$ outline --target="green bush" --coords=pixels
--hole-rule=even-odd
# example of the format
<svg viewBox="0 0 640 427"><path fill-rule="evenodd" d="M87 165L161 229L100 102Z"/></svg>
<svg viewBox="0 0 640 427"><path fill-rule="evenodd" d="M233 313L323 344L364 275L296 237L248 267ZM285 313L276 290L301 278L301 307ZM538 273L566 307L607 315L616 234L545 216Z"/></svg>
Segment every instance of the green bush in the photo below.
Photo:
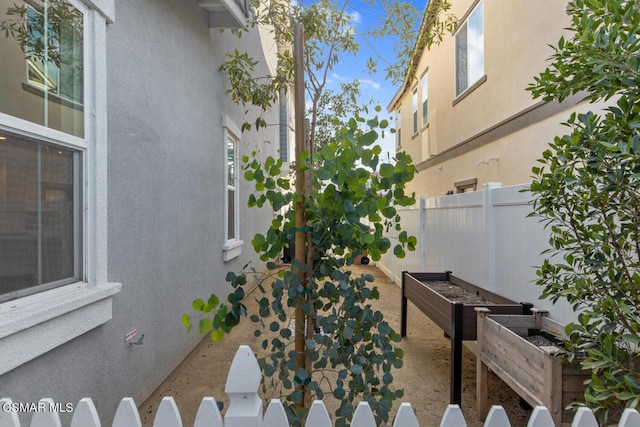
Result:
<svg viewBox="0 0 640 427"><path fill-rule="evenodd" d="M571 15L570 38L559 40L549 66L529 88L536 97L560 101L572 95L581 94L589 101L609 101L605 110L572 115L566 123L571 133L556 138L540 160L541 165L533 168L534 178L531 189L535 196L534 214L543 218L551 234L548 256L538 270L538 284L544 287L543 297L555 301L566 297L578 314L578 321L567 326L567 359L578 362L593 373L584 396L586 405L596 410L601 423L605 423L609 415L627 407L636 408L640 401L640 258L640 91L638 85L640 74L640 5L635 1L611 0L576 0L569 3L568 11Z"/></svg>

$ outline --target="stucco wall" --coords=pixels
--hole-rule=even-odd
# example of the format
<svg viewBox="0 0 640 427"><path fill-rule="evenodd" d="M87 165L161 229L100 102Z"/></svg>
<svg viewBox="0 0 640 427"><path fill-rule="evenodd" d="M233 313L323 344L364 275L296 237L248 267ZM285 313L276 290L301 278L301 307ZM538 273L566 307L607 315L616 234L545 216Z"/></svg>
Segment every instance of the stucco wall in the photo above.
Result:
<svg viewBox="0 0 640 427"><path fill-rule="evenodd" d="M484 0L483 4L484 28L484 71L486 80L456 98L455 87L455 38L447 35L441 43L422 53L415 73L419 80L427 70L429 74L429 122L427 127L420 122L419 131L414 135L411 123L411 90L417 86L421 106L421 82L417 80L408 86L391 110L402 109L402 150L408 151L421 172L410 186L418 195L438 196L455 189L454 183L477 178L477 189L484 183L495 181L508 185L530 182L531 168L554 136L566 130L558 124L568 118L576 100L561 107L544 107L525 89L546 66L546 60L554 52L548 45L556 43L569 23L565 1L543 0L534 3L526 0L513 0L503 4ZM452 0L452 13L462 20L478 4L478 0Z"/></svg>
<svg viewBox="0 0 640 427"><path fill-rule="evenodd" d="M140 404L202 338L195 332L187 335L181 323L181 314L191 311L191 300L214 293L224 294L228 288L224 278L227 270L237 271L250 260L256 268L262 267L249 243L255 233L263 230L272 218L271 212L244 208L250 190L244 182L240 187L240 236L244 241L241 256L229 262L222 261L225 146L222 119L223 113L240 128L245 110L233 105L226 94L227 82L218 69L227 50L239 47L258 57L261 44L256 32L238 38L207 27L207 13L193 0L116 0L115 19L107 28L108 130L108 280L122 283L122 290L113 300L113 320L0 377L0 394L21 402L31 402L48 396L59 402L76 402L87 395L93 398L103 422L109 424L121 397L132 396ZM241 138L241 146L244 153L257 149L264 155L274 154L278 144L278 128L274 126L265 131L244 133ZM144 345L128 347L124 341L125 334L134 329L144 336ZM279 118L275 110L266 120L275 124Z"/></svg>

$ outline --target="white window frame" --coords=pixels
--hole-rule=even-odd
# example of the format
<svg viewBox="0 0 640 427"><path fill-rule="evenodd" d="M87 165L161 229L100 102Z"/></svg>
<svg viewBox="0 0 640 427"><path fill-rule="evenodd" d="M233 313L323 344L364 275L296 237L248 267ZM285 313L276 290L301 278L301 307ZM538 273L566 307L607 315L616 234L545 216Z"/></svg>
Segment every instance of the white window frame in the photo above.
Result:
<svg viewBox="0 0 640 427"><path fill-rule="evenodd" d="M421 103L422 127L427 126L429 122L428 119L428 71L421 77L421 97L422 95Z"/></svg>
<svg viewBox="0 0 640 427"><path fill-rule="evenodd" d="M80 138L11 116L0 112L0 128L11 133L81 151L83 174L80 185L83 193L82 224L83 277L81 281L5 302L0 304L0 367L1 375L109 321L112 317L112 296L121 291L121 284L107 282L107 123L106 24L114 20L114 0L67 0L84 14L84 67L85 135Z"/></svg>
<svg viewBox="0 0 640 427"><path fill-rule="evenodd" d="M224 186L223 190L224 196L224 232L223 257L224 262L229 261L241 255L244 242L240 238L240 205L239 186L240 182L239 171L239 152L241 137L241 133L236 125L226 115L222 117L223 137L223 145L224 155L222 156L224 161ZM235 141L235 157L234 161L235 177L236 182L232 183L228 182L227 161L227 146L229 139ZM231 221L233 223L234 231L234 237L229 239L227 234L229 227ZM229 203L234 203L234 218L229 218ZM233 200L229 200L228 191L231 187L234 191L233 196Z"/></svg>
<svg viewBox="0 0 640 427"><path fill-rule="evenodd" d="M480 0L466 17L454 36L455 62L454 74L455 86L455 96L459 97L472 90L482 81L485 75L484 71L485 67L484 60L484 13L483 0ZM478 46L470 44L469 29L469 22L472 17L475 18L475 13L481 13L480 21L482 26L482 32L481 36L477 41ZM458 49L459 45L459 38L464 32L465 38L464 44L466 55L466 81L461 82L459 76L459 53ZM481 48L481 53L482 59L480 72L471 73L474 61L470 60L471 54L469 53L474 51L473 46Z"/></svg>

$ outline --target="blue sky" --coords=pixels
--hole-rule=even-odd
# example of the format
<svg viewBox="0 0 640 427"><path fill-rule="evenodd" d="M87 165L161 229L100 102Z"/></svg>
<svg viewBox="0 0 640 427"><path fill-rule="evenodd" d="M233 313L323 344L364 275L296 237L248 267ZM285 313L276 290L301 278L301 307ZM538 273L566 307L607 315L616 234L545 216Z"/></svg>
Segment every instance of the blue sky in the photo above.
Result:
<svg viewBox="0 0 640 427"><path fill-rule="evenodd" d="M363 101L371 99L382 107L381 117L389 119L386 109L392 98L400 87L385 79L385 61L391 62L395 59L393 49L394 39L365 39L359 36L360 51L357 57L345 55L342 62L336 66L330 75L327 88L337 90L339 83L352 81L356 78L360 80ZM352 0L347 8L349 13L354 17L353 24L358 34L364 33L369 28L375 25L377 20L381 18L383 11L374 9L370 3L358 0ZM395 153L395 135L387 131L384 140L380 141L381 147L393 157ZM376 75L368 75L365 64L371 56L378 63ZM419 11L424 11L426 0L416 0L412 2ZM392 126L395 126L395 122L391 121Z"/></svg>

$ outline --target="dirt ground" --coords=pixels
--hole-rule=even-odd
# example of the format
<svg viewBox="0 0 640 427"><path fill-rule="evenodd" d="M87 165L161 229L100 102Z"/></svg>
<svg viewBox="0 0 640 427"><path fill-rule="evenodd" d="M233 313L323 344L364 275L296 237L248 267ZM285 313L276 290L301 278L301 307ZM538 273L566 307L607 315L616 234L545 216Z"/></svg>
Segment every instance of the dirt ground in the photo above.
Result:
<svg viewBox="0 0 640 427"><path fill-rule="evenodd" d="M404 366L393 373L395 387L404 389L405 394L401 401L411 403L421 426L438 426L449 401L450 391L450 342L436 325L409 302L407 335L400 344L404 351ZM215 343L205 338L146 401L139 407L143 427L152 426L156 410L163 396L174 396L185 426L192 426L200 402L204 396L211 396L228 404L224 391L227 373L233 356L240 344L248 344L256 351L262 338L255 338L253 334L254 324L247 320L220 342ZM400 311L401 295L400 288L374 266L352 266L352 272L371 274L376 277L374 285L379 287L381 298L374 303L374 308L383 312L386 320L396 331L400 331ZM476 360L474 354L465 346L463 350L462 397L462 409L469 427L483 426L475 411L475 382ZM526 426L530 412L520 408L518 396L494 375L489 376L490 404L501 404L506 410L513 427ZM399 407L399 402L393 405Z"/></svg>

